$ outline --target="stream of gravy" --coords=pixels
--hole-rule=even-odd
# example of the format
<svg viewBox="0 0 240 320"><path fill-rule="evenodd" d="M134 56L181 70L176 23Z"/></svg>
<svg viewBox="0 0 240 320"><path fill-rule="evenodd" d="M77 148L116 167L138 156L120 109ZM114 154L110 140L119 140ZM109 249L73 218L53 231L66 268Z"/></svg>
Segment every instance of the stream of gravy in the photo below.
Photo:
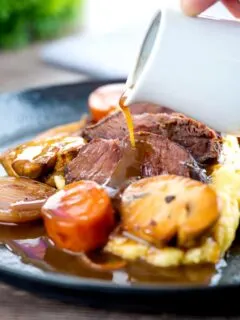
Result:
<svg viewBox="0 0 240 320"><path fill-rule="evenodd" d="M134 128L133 121L129 107L125 104L127 97L125 93L121 96L121 97L119 101L119 105L125 117L126 122L128 129L130 142L132 147L135 148Z"/></svg>

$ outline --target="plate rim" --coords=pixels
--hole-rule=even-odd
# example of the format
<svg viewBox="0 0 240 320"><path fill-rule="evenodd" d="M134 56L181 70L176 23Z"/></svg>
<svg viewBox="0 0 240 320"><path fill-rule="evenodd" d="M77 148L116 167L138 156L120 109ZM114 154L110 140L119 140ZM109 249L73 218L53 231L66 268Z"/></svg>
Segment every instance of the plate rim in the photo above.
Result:
<svg viewBox="0 0 240 320"><path fill-rule="evenodd" d="M50 271L41 270L41 273L32 274L22 270L16 270L7 266L0 266L0 279L9 284L9 277L17 279L22 281L26 280L32 283L41 284L54 287L55 288L67 288L71 290L78 291L90 290L93 292L100 292L144 294L162 294L177 293L179 294L193 292L197 293L212 292L218 292L222 290L233 289L240 289L240 283L225 283L204 285L200 284L184 285L171 284L167 285L161 284L149 284L145 283L127 284L126 283L118 284L108 280L102 280L70 275L62 273L54 273ZM70 83L36 87L24 90L0 93L0 99L7 95L10 96L18 96L24 94L28 94L54 89L68 88L77 86L84 87L103 85L113 83L124 82L127 80L122 78L110 79L102 78L104 79L89 79L82 82L78 81Z"/></svg>
<svg viewBox="0 0 240 320"><path fill-rule="evenodd" d="M59 288L66 288L74 290L90 290L97 292L119 291L119 293L124 292L145 294L150 293L158 294L161 293L172 293L177 291L179 293L189 293L189 291L193 292L202 293L207 291L211 292L228 289L239 288L239 284L237 283L230 284L203 285L191 285L187 286L181 285L156 285L140 283L132 284L117 284L113 282L106 280L102 280L64 274L62 273L54 273L50 271L46 271L39 269L42 272L35 274L20 270L15 270L9 267L4 267L0 266L0 279L2 275L9 276L17 278L21 280L27 280L34 283L38 284L42 284Z"/></svg>

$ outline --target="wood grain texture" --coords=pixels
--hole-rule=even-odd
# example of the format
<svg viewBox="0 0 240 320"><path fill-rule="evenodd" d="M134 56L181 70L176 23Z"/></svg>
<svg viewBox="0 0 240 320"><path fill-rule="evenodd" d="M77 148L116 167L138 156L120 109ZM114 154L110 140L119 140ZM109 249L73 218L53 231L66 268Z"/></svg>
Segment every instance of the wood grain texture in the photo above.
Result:
<svg viewBox="0 0 240 320"><path fill-rule="evenodd" d="M109 312L106 310L101 310L95 309L63 303L57 301L40 298L28 293L0 283L0 303L1 319L6 320L40 320L44 319L51 320L67 320L65 319L74 320L97 320L101 319L108 320L112 319L117 320L144 320L148 319L150 320L159 319L163 320L168 319L173 319L175 318L170 318L164 315L159 318L159 316L153 316L133 314L122 314L118 312Z"/></svg>
<svg viewBox="0 0 240 320"><path fill-rule="evenodd" d="M164 314L160 315L151 315L131 314L90 308L82 306L73 305L52 300L41 298L28 293L0 283L0 319L3 320L98 320L102 319L107 320L173 320L196 320L201 319L222 320L226 319L231 320L239 319L239 317L233 318L222 318L224 317L217 318L213 317L209 318L203 317L202 318L196 317L190 317Z"/></svg>

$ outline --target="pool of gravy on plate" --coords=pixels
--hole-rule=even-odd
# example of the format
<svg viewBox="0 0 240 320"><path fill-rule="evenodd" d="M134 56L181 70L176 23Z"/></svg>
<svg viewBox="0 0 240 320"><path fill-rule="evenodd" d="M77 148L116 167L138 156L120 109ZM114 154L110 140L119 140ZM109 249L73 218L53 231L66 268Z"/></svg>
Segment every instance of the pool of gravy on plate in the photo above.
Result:
<svg viewBox="0 0 240 320"><path fill-rule="evenodd" d="M44 228L41 221L27 225L15 226L0 225L0 242L15 254L18 255L23 263L33 265L43 270L95 279L99 279L111 281L118 284L145 283L149 283L158 285L165 284L176 285L209 284L212 278L216 273L215 265L207 265L191 267L165 268L157 268L142 262L128 263L121 269L113 271L97 271L92 269L82 260L80 255L72 254L56 248L45 237ZM98 263L102 263L108 261L115 261L119 258L100 252L96 252L89 255L92 261Z"/></svg>

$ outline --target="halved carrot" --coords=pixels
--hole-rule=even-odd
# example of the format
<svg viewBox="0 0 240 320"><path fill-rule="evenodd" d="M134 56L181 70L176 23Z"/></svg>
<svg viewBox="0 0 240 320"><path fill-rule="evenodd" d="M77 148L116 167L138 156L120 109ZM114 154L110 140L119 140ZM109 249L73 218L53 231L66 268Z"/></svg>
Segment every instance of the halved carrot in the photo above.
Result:
<svg viewBox="0 0 240 320"><path fill-rule="evenodd" d="M102 86L93 91L89 96L88 103L89 107L92 117L93 121L97 122L112 112L116 111L118 107L119 101L120 98L124 91L124 83L118 83L116 84L110 84Z"/></svg>
<svg viewBox="0 0 240 320"><path fill-rule="evenodd" d="M105 245L108 239L110 233L114 227L114 212L111 203L111 201L106 192L96 183L92 181L80 181L68 185L62 190L56 193L54 196L50 197L43 207L42 212L47 232L49 237L58 247L76 252L85 252L93 250Z"/></svg>

